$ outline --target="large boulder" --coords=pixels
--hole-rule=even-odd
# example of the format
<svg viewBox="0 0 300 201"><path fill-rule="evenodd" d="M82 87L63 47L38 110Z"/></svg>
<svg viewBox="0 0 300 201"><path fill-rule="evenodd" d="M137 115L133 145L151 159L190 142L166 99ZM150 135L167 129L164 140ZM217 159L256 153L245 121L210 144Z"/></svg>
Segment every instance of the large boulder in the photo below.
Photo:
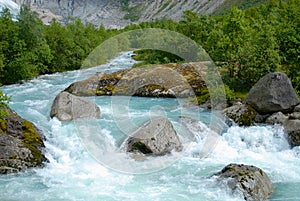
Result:
<svg viewBox="0 0 300 201"><path fill-rule="evenodd" d="M273 190L273 186L269 178L266 173L259 168L252 166L237 164L230 164L223 168L217 175L219 180L223 181L231 189L232 193L242 194L245 200L250 201L258 201L265 200L272 194Z"/></svg>
<svg viewBox="0 0 300 201"><path fill-rule="evenodd" d="M283 123L283 125L284 129L288 136L288 140L290 144L292 147L299 146L300 146L300 120L288 120Z"/></svg>
<svg viewBox="0 0 300 201"><path fill-rule="evenodd" d="M207 71L206 63L200 62L195 63L173 64L156 65L127 69L108 74L104 74L92 77L82 81L76 82L70 85L65 91L80 96L94 95L98 96L107 95L124 95L131 96L154 97L182 97L182 98L194 96L194 93L206 89L206 85L203 77Z"/></svg>
<svg viewBox="0 0 300 201"><path fill-rule="evenodd" d="M172 123L168 119L161 117L154 117L149 121L142 126L127 139L125 143L126 151L139 154L154 155L158 156L167 154L171 152L172 150L179 151L183 148L179 137L173 127Z"/></svg>
<svg viewBox="0 0 300 201"><path fill-rule="evenodd" d="M43 163L46 159L42 151L44 145L41 133L34 125L34 124L22 118L18 115L11 109L7 108L8 115L4 119L0 121L0 174L14 173L16 172L25 170L32 167L38 167L43 165Z"/></svg>
<svg viewBox="0 0 300 201"><path fill-rule="evenodd" d="M282 112L284 113L292 111L297 104L299 104L299 100L290 80L284 73L277 72L275 73L270 73L265 76L258 81L251 89L245 101L250 105L258 112L261 114L271 114L277 112Z"/></svg>
<svg viewBox="0 0 300 201"><path fill-rule="evenodd" d="M51 118L56 117L60 120L63 121L69 121L82 118L96 118L100 117L100 111L99 107L95 104L83 98L75 96L67 92L60 92L56 97L54 101L51 109L50 116Z"/></svg>

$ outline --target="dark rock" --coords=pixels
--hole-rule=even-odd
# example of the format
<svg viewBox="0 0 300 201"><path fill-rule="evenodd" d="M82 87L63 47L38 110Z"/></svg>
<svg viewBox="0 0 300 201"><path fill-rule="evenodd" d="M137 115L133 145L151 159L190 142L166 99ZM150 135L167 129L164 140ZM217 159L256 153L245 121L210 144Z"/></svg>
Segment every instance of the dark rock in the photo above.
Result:
<svg viewBox="0 0 300 201"><path fill-rule="evenodd" d="M256 201L265 200L272 194L273 190L273 186L269 178L266 173L259 168L252 166L236 164L231 164L223 168L222 171L217 174L219 180L225 183L231 189L232 193L242 193L245 200L250 201Z"/></svg>
<svg viewBox="0 0 300 201"><path fill-rule="evenodd" d="M7 110L9 114L0 123L0 174L14 173L20 171L25 170L32 167L37 167L42 166L46 159L44 155L41 150L44 146L41 133L34 125L34 124L22 118L18 115L12 110L8 108Z"/></svg>
<svg viewBox="0 0 300 201"><path fill-rule="evenodd" d="M299 146L300 146L300 120L286 120L283 125L284 129L288 136L288 140L290 144L292 147Z"/></svg>
<svg viewBox="0 0 300 201"><path fill-rule="evenodd" d="M57 95L53 103L50 114L51 118L56 117L60 120L63 121L69 121L82 118L91 118L95 117L96 118L100 117L100 111L99 107L95 104L83 98L75 96L67 92L61 92L61 93Z"/></svg>
<svg viewBox="0 0 300 201"><path fill-rule="evenodd" d="M288 117L286 116L281 112L276 112L278 113L275 113L270 116L266 119L265 123L272 124L283 124L287 119L288 121Z"/></svg>
<svg viewBox="0 0 300 201"><path fill-rule="evenodd" d="M245 100L248 104L252 106L255 110L261 114L271 114L277 112L282 112L284 113L293 111L294 108L299 102L298 98L289 78L283 73L275 72L277 73L270 73L265 76L258 81L251 89L248 95Z"/></svg>
<svg viewBox="0 0 300 201"><path fill-rule="evenodd" d="M131 152L139 154L154 155L164 155L170 153L172 150L179 151L182 149L182 145L176 132L173 127L172 123L168 119L161 117L155 117L147 122L128 138L125 143L125 147L127 152Z"/></svg>

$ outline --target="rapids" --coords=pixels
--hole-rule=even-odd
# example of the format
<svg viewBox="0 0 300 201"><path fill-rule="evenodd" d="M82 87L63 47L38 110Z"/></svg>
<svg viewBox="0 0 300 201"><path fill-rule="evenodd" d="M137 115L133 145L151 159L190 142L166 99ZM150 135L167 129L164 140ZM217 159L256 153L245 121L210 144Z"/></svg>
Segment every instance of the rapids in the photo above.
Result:
<svg viewBox="0 0 300 201"><path fill-rule="evenodd" d="M202 139L204 134L191 129L196 138L188 139L179 121L179 116L186 115L196 117L199 121L199 125L205 128L204 133L209 131L208 125L212 114L207 111L184 108L182 100L173 99L128 97L127 113L119 114L116 110L119 98L115 97L88 97L101 108L101 119L90 122L75 122L63 123L55 119L50 119L49 114L52 102L57 94L71 83L77 80L82 80L97 73L110 72L130 67L134 62L130 56L131 52L125 52L105 65L88 69L49 75L43 75L25 83L5 86L0 89L13 98L9 106L23 117L35 123L43 132L46 138L44 151L49 161L44 168L39 168L16 174L0 176L0 200L11 201L52 201L64 200L113 201L117 200L172 201L200 201L243 200L239 195L230 195L225 187L218 185L211 175L219 171L226 165L230 163L242 163L256 166L263 169L269 176L275 187L275 191L270 200L278 201L289 200L300 200L300 147L290 148L282 128L278 126L258 125L246 128L237 126L225 127L223 133L218 139L213 150L205 158L199 158L199 153L204 145ZM122 142L125 138L127 132L133 130L158 111L162 115L167 116L179 132L184 143L184 150L180 153L173 153L167 156L152 158L140 161L135 161L122 151Z"/></svg>

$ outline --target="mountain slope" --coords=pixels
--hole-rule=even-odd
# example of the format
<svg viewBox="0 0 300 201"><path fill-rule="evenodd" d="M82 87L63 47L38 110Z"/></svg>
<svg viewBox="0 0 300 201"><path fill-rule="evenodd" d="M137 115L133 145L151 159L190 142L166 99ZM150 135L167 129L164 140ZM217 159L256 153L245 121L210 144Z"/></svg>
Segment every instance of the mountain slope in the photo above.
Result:
<svg viewBox="0 0 300 201"><path fill-rule="evenodd" d="M66 22L70 19L67 17L74 17L99 26L102 24L106 27L111 28L121 28L131 23L136 23L144 21L152 21L156 19L167 18L175 20L180 20L185 10L191 10L199 14L210 14L212 13L221 14L228 11L233 6L237 6L241 8L246 8L268 1L266 0L255 0L251 1L245 0L84 0L86 1L78 0L12 0L20 5L23 4L30 6L31 9L38 12L45 23L50 23L53 17L63 22ZM0 0L1 1L11 1L9 0Z"/></svg>
<svg viewBox="0 0 300 201"><path fill-rule="evenodd" d="M67 22L69 16L75 17L87 22L97 25L103 24L107 27L114 28L121 28L133 22L149 21L164 18L168 18L178 20L182 17L184 10L192 10L198 13L211 13L225 1L223 0L149 0L145 1L141 0L87 0L83 1L79 0L13 0L20 5L25 4L31 7L31 9L36 11L40 14L42 19L48 24L51 20L51 16L55 17L64 22Z"/></svg>

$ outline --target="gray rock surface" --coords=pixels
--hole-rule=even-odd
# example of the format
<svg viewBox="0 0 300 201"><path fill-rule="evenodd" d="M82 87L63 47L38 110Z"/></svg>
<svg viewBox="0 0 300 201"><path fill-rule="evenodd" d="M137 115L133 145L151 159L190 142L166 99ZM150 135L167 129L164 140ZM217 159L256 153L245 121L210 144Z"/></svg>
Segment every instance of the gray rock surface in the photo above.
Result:
<svg viewBox="0 0 300 201"><path fill-rule="evenodd" d="M278 112L271 115L271 116L266 119L265 123L272 124L282 124L286 121L287 121L289 117L288 117L281 112Z"/></svg>
<svg viewBox="0 0 300 201"><path fill-rule="evenodd" d="M8 108L7 110L9 114L5 118L4 120L0 122L0 174L4 174L13 173L25 170L32 167L40 167L46 159L41 149L45 146L44 145L41 132L34 126L34 124L22 118L18 115L12 110Z"/></svg>
<svg viewBox="0 0 300 201"><path fill-rule="evenodd" d="M225 183L231 189L232 193L242 193L245 200L250 201L260 201L265 200L272 194L273 190L273 186L269 178L266 173L259 168L252 166L236 164L231 164L223 168L222 171L217 174L219 178L218 179Z"/></svg>
<svg viewBox="0 0 300 201"><path fill-rule="evenodd" d="M55 117L62 121L69 121L78 119L83 118L96 118L100 117L100 111L99 107L95 104L83 98L79 97L78 97L67 92L61 92L61 93L57 95L54 101L51 109L50 116L51 118Z"/></svg>
<svg viewBox="0 0 300 201"><path fill-rule="evenodd" d="M289 115L289 119L299 119L300 121L300 112L294 112L290 114Z"/></svg>
<svg viewBox="0 0 300 201"><path fill-rule="evenodd" d="M261 114L271 114L277 112L282 112L284 113L293 111L294 107L299 104L299 100L289 78L283 73L275 72L277 73L270 73L265 76L258 81L251 89L245 101L255 109L255 110Z"/></svg>
<svg viewBox="0 0 300 201"><path fill-rule="evenodd" d="M300 146L300 120L286 120L283 125L284 129L288 136L288 140L290 144L292 147L299 146Z"/></svg>
<svg viewBox="0 0 300 201"><path fill-rule="evenodd" d="M294 112L300 112L300 105L298 105L294 108Z"/></svg>
<svg viewBox="0 0 300 201"><path fill-rule="evenodd" d="M154 155L158 156L167 154L171 152L172 150L179 151L182 149L182 145L180 139L173 127L172 123L167 119L163 117L154 117L143 125L126 140L125 145L126 151L139 154Z"/></svg>

